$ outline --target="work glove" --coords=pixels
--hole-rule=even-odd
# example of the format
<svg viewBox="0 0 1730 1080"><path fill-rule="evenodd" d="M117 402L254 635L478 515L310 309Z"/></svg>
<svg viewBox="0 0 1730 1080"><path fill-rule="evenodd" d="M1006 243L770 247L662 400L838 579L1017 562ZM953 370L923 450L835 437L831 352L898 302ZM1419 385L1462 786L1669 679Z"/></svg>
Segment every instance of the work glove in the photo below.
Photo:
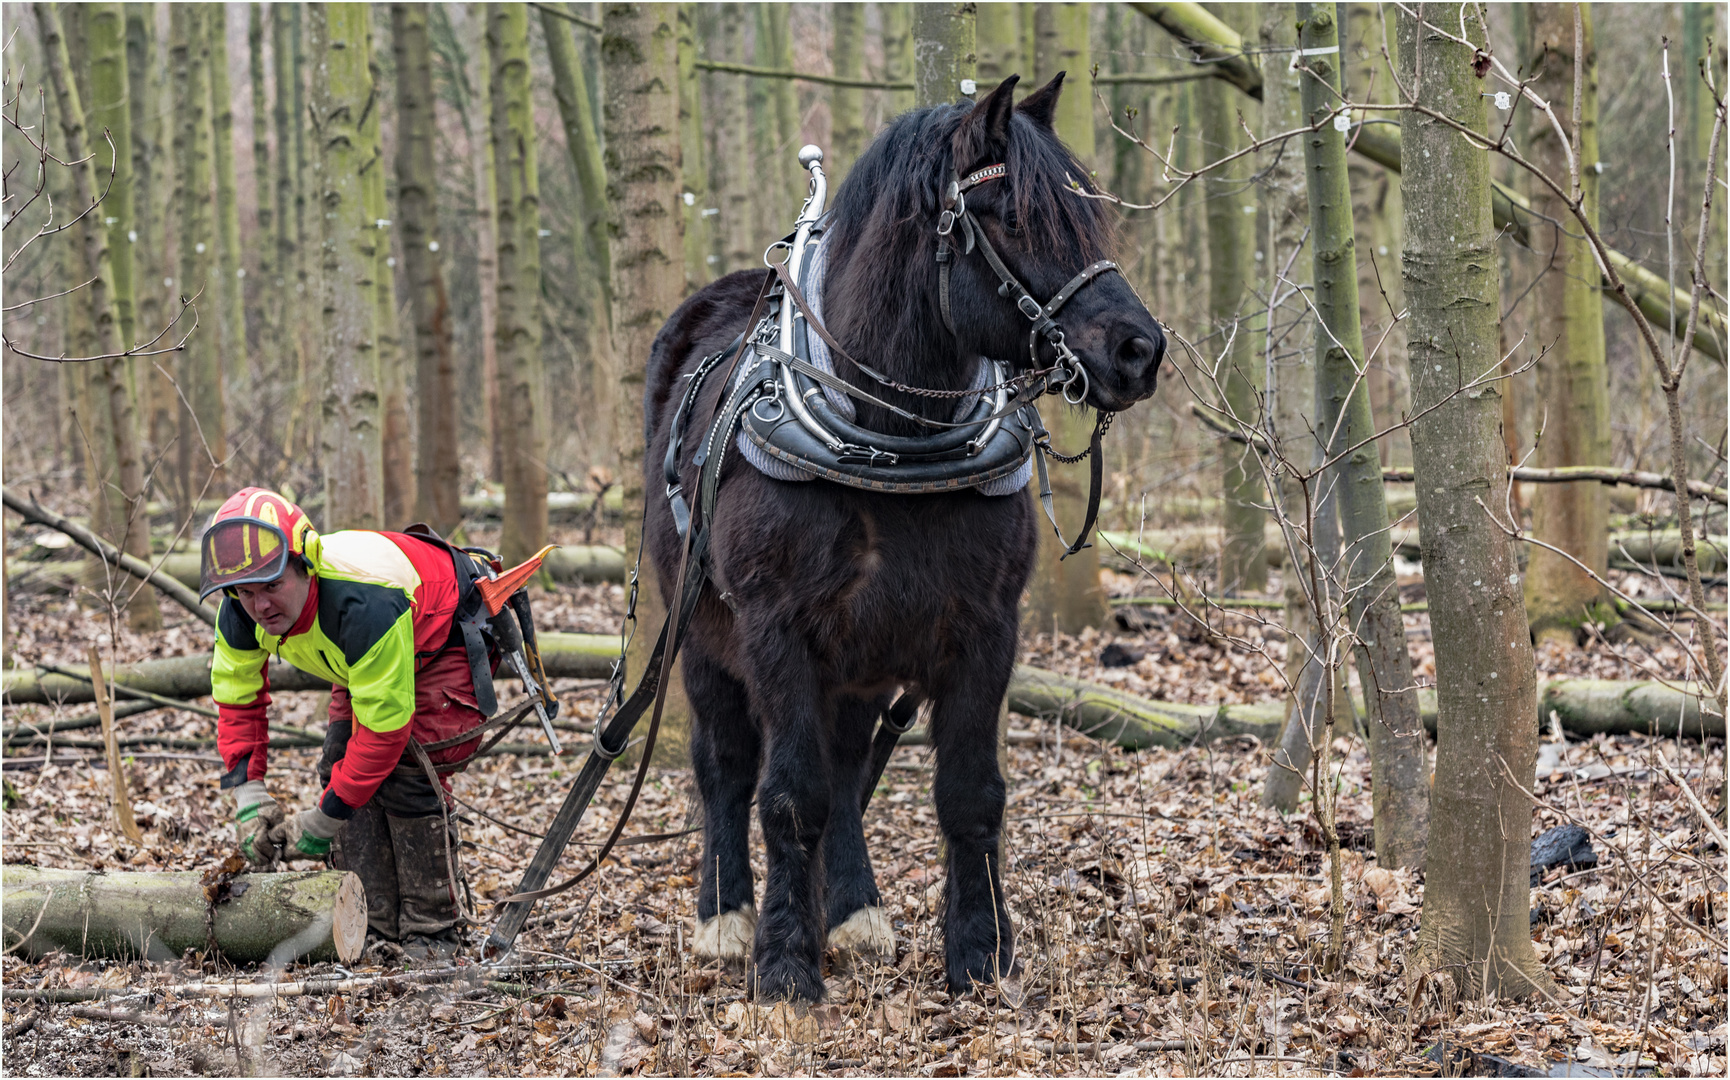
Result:
<svg viewBox="0 0 1730 1080"><path fill-rule="evenodd" d="M282 858L286 860L307 859L323 859L328 856L332 840L346 823L329 815L314 807L285 818L270 830L270 840L279 847Z"/></svg>
<svg viewBox="0 0 1730 1080"><path fill-rule="evenodd" d="M234 817L240 850L251 865L260 868L273 864L280 856L280 851L269 835L272 829L282 824L284 817L281 808L268 793L263 780L249 780L232 790L236 809Z"/></svg>

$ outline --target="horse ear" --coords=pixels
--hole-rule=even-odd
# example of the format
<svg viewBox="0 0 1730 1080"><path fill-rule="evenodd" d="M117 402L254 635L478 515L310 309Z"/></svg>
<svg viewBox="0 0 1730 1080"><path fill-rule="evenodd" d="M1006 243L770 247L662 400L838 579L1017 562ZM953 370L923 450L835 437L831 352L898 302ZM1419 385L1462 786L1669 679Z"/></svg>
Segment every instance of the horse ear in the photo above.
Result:
<svg viewBox="0 0 1730 1080"><path fill-rule="evenodd" d="M1066 73L1060 70L1049 83L1030 94L1017 106L1018 110L1036 123L1050 130L1054 129L1055 111Z"/></svg>
<svg viewBox="0 0 1730 1080"><path fill-rule="evenodd" d="M970 162L988 159L999 160L1008 147L1009 125L1013 110L1013 90L1019 79L1019 75L1009 75L989 94L975 104L958 134L958 159L963 158Z"/></svg>

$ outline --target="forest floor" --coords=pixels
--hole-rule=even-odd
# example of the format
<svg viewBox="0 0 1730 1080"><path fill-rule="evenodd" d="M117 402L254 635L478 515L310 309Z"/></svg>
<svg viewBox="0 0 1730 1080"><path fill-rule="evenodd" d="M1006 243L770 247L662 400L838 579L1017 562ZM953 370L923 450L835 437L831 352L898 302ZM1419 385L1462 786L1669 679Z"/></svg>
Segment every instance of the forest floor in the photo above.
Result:
<svg viewBox="0 0 1730 1080"><path fill-rule="evenodd" d="M1630 736L1547 742L1537 782L1535 832L1573 820L1592 829L1597 869L1552 871L1532 893L1534 946L1562 993L1555 1001L1456 1001L1439 981L1407 975L1424 889L1421 875L1378 868L1372 848L1369 762L1362 741L1344 730L1334 743L1347 910L1343 966L1326 972L1330 896L1325 852L1309 799L1289 818L1259 807L1264 748L1251 737L1134 754L1012 715L1004 874L1022 972L1010 987L954 996L943 990L939 912L945 871L930 793L933 763L928 747L903 748L892 762L865 823L899 953L890 964L831 964L827 1002L807 1010L750 1000L742 973L697 963L689 952L701 838L695 835L619 849L589 888L546 903L523 935L517 959L544 969L489 974L471 962L444 983L234 1003L151 990L188 981L284 981L331 970L308 964L263 974L194 954L167 965L3 957L5 989L109 987L115 995L86 1005L6 1000L0 1072L6 1075L562 1075L573 1074L818 1075L1441 1075L1725 1075L1726 1063L1725 853L1709 841L1679 791L1650 766L1662 756L1712 802L1725 771L1725 746ZM207 869L234 850L213 751L130 754L126 772L145 840L133 846L113 828L104 762L98 753L26 750L5 760L4 859L48 868ZM1139 631L1032 638L1023 648L1029 662L1154 698L1193 701L1277 700L1283 635L1233 615L1208 636L1168 609L1154 609ZM479 908L509 893L564 792L574 754L483 758L457 778L468 879ZM209 630L165 604L170 628L143 640L66 597L13 596L8 650L17 663L82 661L90 643L121 661L204 652ZM1632 678L1679 670L1677 653L1655 638L1539 650L1540 674ZM623 602L618 586L574 586L535 600L543 629L613 633ZM679 831L698 820L688 769L654 771L627 835ZM270 781L277 798L302 806L316 796L315 750L273 751ZM617 819L629 776L615 769L564 860L569 873ZM165 709L125 719L123 731L209 739L211 720ZM272 720L322 729L322 694L278 694ZM564 715L592 720L601 684L562 681ZM1433 674L1426 615L1406 618L1419 675ZM1126 666L1103 667L1099 654L1113 642L1141 655ZM1114 592L1151 591L1147 580L1111 574ZM359 977L397 969L366 960L351 969ZM8 707L8 723L48 712Z"/></svg>

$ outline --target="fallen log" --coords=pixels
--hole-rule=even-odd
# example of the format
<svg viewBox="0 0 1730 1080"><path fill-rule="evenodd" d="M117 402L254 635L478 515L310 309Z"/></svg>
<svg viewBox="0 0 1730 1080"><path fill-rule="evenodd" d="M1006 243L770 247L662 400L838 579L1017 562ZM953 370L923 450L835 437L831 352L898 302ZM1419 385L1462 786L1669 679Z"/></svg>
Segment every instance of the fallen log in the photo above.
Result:
<svg viewBox="0 0 1730 1080"><path fill-rule="evenodd" d="M100 716L94 713L57 720L45 720L39 724L22 721L0 731L0 739L10 742L16 739L52 735L56 733L100 726ZM117 702L113 707L113 717L119 719L155 710L161 706L145 701Z"/></svg>
<svg viewBox="0 0 1730 1080"><path fill-rule="evenodd" d="M549 492L547 496L547 511L549 520L566 522L587 518L593 511L595 495L591 492ZM505 503L504 495L495 491L462 496L459 504L465 517L494 518L502 516ZM618 517L623 511L623 488L614 486L609 488L602 500L602 517Z"/></svg>
<svg viewBox="0 0 1730 1080"><path fill-rule="evenodd" d="M208 696L210 689L210 654L200 654L119 665L107 675L110 682L166 697L184 700ZM93 689L87 679L53 674L40 675L33 670L11 669L0 675L0 691L6 704L25 704L82 703L94 700ZM271 690L284 691L327 689L329 684L279 661L272 661L268 668ZM65 665L70 670L83 671L83 665Z"/></svg>
<svg viewBox="0 0 1730 1080"><path fill-rule="evenodd" d="M1688 693L1654 682L1634 682L1586 679L1549 680L1540 687L1539 716L1543 724L1554 710L1565 732L1585 737L1597 734L1653 734L1664 737L1725 738L1725 717L1701 711L1701 695Z"/></svg>
<svg viewBox="0 0 1730 1080"><path fill-rule="evenodd" d="M27 522L48 526L68 535L76 542L109 563L150 584L166 594L209 625L215 626L216 610L199 601L196 592L141 560L123 552L99 538L89 530L31 501L27 502L5 489L0 495L6 507L20 514Z"/></svg>
<svg viewBox="0 0 1730 1080"><path fill-rule="evenodd" d="M1129 750L1156 746L1177 749L1205 739L1244 734L1253 735L1267 742L1277 737L1284 714L1235 714L1220 706L1151 701L1026 665L1017 665L1008 690L1009 710L1035 719L1059 718L1065 726Z"/></svg>
<svg viewBox="0 0 1730 1080"><path fill-rule="evenodd" d="M1609 551L1612 557L1622 555L1647 568L1655 565L1660 568L1683 569L1680 530L1629 530L1610 534ZM1722 573L1726 565L1726 555L1730 550L1730 536L1696 536L1696 552L1700 572L1704 574Z"/></svg>
<svg viewBox="0 0 1730 1080"><path fill-rule="evenodd" d="M623 550L605 545L566 545L553 549L542 565L556 583L601 582L623 583L627 578ZM20 574L39 592L69 593L79 584L95 580L101 564L86 560L35 561L12 559L7 561L8 580ZM191 589L197 589L200 576L200 556L195 552L172 552L156 556L162 573Z"/></svg>
<svg viewBox="0 0 1730 1080"><path fill-rule="evenodd" d="M212 905L199 872L150 873L55 870L10 863L2 868L4 947L35 959L59 949L86 958L176 960L188 949L204 950L212 944L231 962L283 964L293 960L354 962L363 948L366 929L366 900L359 877L345 870L240 874L220 887L225 897Z"/></svg>

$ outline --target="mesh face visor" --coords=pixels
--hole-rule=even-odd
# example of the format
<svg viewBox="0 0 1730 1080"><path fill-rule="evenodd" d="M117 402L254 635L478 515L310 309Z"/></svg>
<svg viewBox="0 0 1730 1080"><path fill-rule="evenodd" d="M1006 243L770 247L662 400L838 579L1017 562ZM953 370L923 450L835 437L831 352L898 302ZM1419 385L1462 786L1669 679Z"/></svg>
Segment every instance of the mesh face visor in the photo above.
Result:
<svg viewBox="0 0 1730 1080"><path fill-rule="evenodd" d="M205 533L201 542L201 560L200 601L219 590L243 584L269 583L281 577L286 570L290 549L286 535L279 527L255 517L232 517L213 524Z"/></svg>

